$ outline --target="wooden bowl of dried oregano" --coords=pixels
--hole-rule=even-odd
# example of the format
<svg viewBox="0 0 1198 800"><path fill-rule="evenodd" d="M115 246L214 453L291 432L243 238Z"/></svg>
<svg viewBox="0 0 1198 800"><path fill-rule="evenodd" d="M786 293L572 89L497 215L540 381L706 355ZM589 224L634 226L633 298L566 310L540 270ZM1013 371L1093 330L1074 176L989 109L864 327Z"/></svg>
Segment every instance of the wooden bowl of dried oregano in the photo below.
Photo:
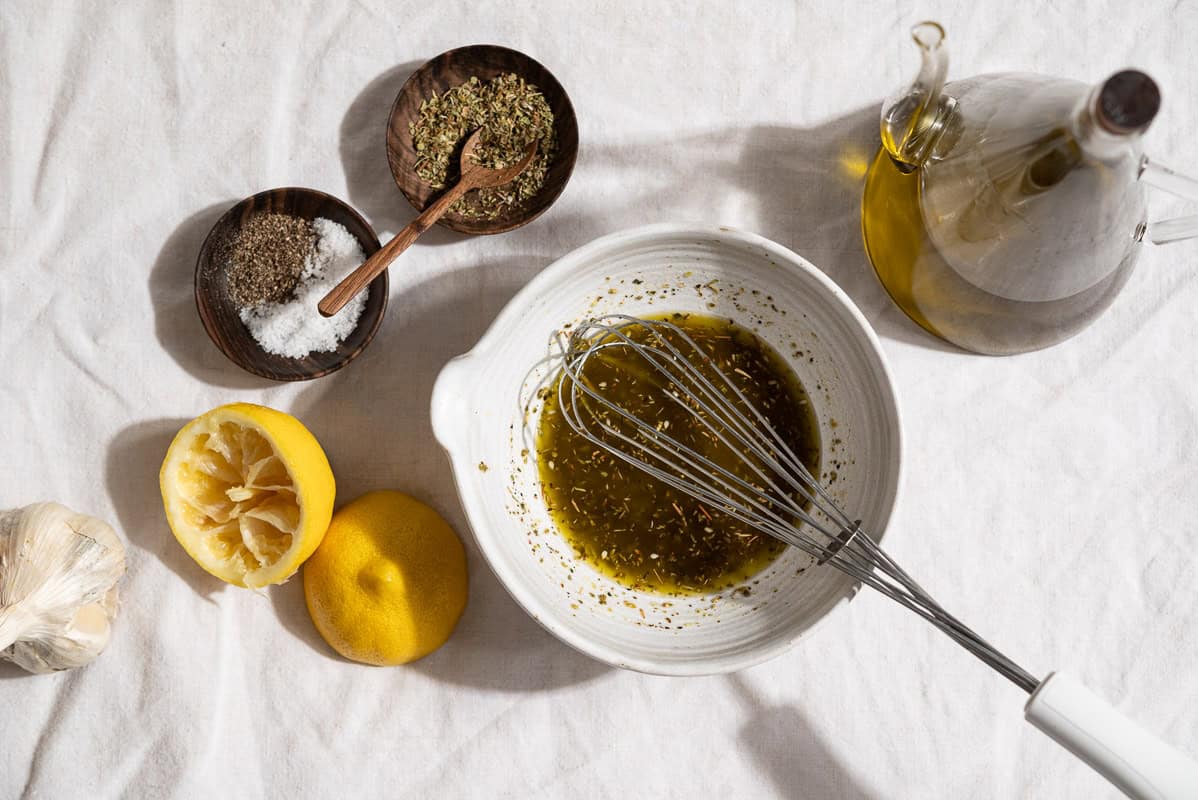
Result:
<svg viewBox="0 0 1198 800"><path fill-rule="evenodd" d="M230 360L251 373L277 381L311 380L338 370L358 356L372 340L381 323L387 305L389 286L386 271L336 315L327 319L318 312L317 303L329 289L381 247L372 227L352 208L335 197L313 189L289 187L265 191L246 198L229 209L214 226L200 249L195 274L195 298L200 318L210 338Z"/></svg>
<svg viewBox="0 0 1198 800"><path fill-rule="evenodd" d="M457 167L462 144L475 129L483 129L478 160L485 166L499 169L518 161L531 140L538 141L538 155L520 177L505 187L470 191L437 223L467 234L492 234L508 231L530 222L546 210L562 192L572 173L578 151L578 129L573 107L564 89L544 66L521 52L494 45L474 45L446 51L424 64L407 81L396 98L388 121L386 144L389 166L398 186L416 210L421 211L457 179Z"/></svg>

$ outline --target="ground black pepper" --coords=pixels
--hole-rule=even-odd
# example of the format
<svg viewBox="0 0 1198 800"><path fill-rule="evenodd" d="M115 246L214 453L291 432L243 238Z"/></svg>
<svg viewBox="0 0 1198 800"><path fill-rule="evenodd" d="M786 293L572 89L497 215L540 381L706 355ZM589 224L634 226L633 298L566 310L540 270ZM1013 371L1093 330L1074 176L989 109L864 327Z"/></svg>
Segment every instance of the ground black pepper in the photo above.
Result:
<svg viewBox="0 0 1198 800"><path fill-rule="evenodd" d="M315 250L317 237L311 222L301 218L279 213L259 213L248 218L234 235L229 245L228 288L231 297L238 306L244 308L286 301L291 295L299 281L307 258Z"/></svg>

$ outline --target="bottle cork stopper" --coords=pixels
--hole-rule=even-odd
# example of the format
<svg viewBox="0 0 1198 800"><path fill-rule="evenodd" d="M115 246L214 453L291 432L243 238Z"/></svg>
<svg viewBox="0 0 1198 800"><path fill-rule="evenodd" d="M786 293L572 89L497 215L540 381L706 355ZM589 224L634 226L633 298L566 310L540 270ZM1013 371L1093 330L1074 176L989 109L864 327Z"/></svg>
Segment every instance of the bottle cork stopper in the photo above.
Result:
<svg viewBox="0 0 1198 800"><path fill-rule="evenodd" d="M1159 111L1161 100L1159 88L1153 79L1144 73L1136 70L1127 70L1116 73L1106 80L1099 93L1096 105L1096 118L1101 126L1112 133L1121 135L1141 132L1147 128Z"/></svg>

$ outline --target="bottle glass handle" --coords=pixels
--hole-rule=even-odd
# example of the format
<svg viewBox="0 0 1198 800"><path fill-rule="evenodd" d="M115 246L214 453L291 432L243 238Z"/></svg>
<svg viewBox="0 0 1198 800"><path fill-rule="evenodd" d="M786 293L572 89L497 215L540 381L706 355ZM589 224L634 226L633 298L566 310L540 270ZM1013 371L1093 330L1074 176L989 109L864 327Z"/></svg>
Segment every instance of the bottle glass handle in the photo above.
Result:
<svg viewBox="0 0 1198 800"><path fill-rule="evenodd" d="M1169 168L1155 162L1146 156L1141 160L1139 179L1149 185L1183 198L1198 202L1198 180L1180 174ZM1146 237L1155 244L1163 244L1198 237L1198 215L1192 215L1150 222L1147 228Z"/></svg>

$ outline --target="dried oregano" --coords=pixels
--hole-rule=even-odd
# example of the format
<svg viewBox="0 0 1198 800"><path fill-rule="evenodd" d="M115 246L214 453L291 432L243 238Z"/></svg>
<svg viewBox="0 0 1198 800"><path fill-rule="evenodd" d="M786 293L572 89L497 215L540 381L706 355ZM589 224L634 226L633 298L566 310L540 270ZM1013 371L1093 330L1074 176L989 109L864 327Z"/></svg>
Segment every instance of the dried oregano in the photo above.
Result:
<svg viewBox="0 0 1198 800"><path fill-rule="evenodd" d="M415 166L418 177L436 189L443 189L458 178L458 157L465 140L475 129L481 129L480 141L475 153L478 163L489 168L502 169L520 160L531 142L538 141L538 152L534 159L515 181L505 186L471 191L450 209L464 217L476 219L495 219L534 196L543 186L549 166L557 150L553 113L539 89L515 74L509 73L485 82L474 76L462 84L425 100L421 105L419 118L408 126L417 155Z"/></svg>

